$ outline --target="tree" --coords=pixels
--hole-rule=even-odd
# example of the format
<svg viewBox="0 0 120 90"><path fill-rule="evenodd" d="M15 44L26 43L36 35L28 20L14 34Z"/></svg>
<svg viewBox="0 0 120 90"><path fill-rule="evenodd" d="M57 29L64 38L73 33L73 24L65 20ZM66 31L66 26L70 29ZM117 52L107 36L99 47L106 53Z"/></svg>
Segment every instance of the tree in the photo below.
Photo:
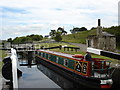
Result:
<svg viewBox="0 0 120 90"><path fill-rule="evenodd" d="M75 33L79 32L79 28L77 27L70 30L71 33Z"/></svg>
<svg viewBox="0 0 120 90"><path fill-rule="evenodd" d="M29 37L20 37L21 39L21 43L28 43L32 42L32 39Z"/></svg>
<svg viewBox="0 0 120 90"><path fill-rule="evenodd" d="M70 30L71 33L75 33L83 31L87 31L87 28L83 27L80 28L76 27L77 28L72 28L74 29Z"/></svg>
<svg viewBox="0 0 120 90"><path fill-rule="evenodd" d="M60 32L56 32L56 36L54 38L55 41L58 42L62 40L61 33Z"/></svg>
<svg viewBox="0 0 120 90"><path fill-rule="evenodd" d="M16 37L13 41L13 43L29 43L33 41L38 41L43 39L43 36L41 35L36 35L32 34L30 35L29 35L21 37Z"/></svg>
<svg viewBox="0 0 120 90"><path fill-rule="evenodd" d="M56 30L50 30L52 31L48 34L52 37L54 37L56 33Z"/></svg>
<svg viewBox="0 0 120 90"><path fill-rule="evenodd" d="M82 28L81 26L80 31L87 31L87 28L83 27Z"/></svg>
<svg viewBox="0 0 120 90"><path fill-rule="evenodd" d="M31 37L33 41L38 41L43 39L42 35L35 35Z"/></svg>
<svg viewBox="0 0 120 90"><path fill-rule="evenodd" d="M52 31L48 34L53 38L55 37L57 32L59 32L60 35L64 35L67 34L67 31L63 30L65 29L60 27L56 30L50 30Z"/></svg>
<svg viewBox="0 0 120 90"><path fill-rule="evenodd" d="M34 41L38 41L43 39L43 36L41 35L36 35L33 34L26 36L29 37Z"/></svg>
<svg viewBox="0 0 120 90"><path fill-rule="evenodd" d="M10 38L6 41L11 42L12 42L12 38Z"/></svg>
<svg viewBox="0 0 120 90"><path fill-rule="evenodd" d="M97 27L93 27L89 30L93 30L98 28Z"/></svg>
<svg viewBox="0 0 120 90"><path fill-rule="evenodd" d="M67 31L64 30L64 28L59 27L57 30L57 32L60 32L62 36L63 35L67 34Z"/></svg>
<svg viewBox="0 0 120 90"><path fill-rule="evenodd" d="M57 30L57 32L61 32L61 33L65 30L63 28L59 27Z"/></svg>

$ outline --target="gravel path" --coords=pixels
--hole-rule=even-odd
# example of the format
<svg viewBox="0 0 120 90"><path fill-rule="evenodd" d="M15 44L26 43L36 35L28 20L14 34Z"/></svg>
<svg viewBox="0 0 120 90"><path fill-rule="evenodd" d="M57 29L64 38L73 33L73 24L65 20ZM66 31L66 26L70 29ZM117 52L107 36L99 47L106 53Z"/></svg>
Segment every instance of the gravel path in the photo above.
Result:
<svg viewBox="0 0 120 90"><path fill-rule="evenodd" d="M69 41L69 44L78 46L79 48L80 46L80 51L82 51L86 52L87 50L87 45L86 44L74 43L70 43Z"/></svg>

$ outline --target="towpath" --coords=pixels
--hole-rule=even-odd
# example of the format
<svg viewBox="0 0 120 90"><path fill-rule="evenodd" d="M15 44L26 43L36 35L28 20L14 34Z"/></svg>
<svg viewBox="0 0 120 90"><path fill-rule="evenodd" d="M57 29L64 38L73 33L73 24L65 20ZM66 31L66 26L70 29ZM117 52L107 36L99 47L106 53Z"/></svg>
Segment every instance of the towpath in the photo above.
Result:
<svg viewBox="0 0 120 90"><path fill-rule="evenodd" d="M86 52L87 50L87 45L85 44L77 43L73 43L67 42L68 44L75 45L79 47L80 47L80 51Z"/></svg>

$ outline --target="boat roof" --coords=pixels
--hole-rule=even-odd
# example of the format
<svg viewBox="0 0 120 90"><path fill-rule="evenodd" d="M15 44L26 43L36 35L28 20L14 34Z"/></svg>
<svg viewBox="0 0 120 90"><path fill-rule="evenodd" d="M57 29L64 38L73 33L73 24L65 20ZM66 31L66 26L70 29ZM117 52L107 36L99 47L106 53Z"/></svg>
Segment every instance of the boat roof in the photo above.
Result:
<svg viewBox="0 0 120 90"><path fill-rule="evenodd" d="M38 50L39 51L40 51L52 54L55 55L53 54L60 56L72 59L77 60L83 60L83 58L77 58L73 57L72 58L73 54L68 54L59 52L46 50L40 50L42 49Z"/></svg>

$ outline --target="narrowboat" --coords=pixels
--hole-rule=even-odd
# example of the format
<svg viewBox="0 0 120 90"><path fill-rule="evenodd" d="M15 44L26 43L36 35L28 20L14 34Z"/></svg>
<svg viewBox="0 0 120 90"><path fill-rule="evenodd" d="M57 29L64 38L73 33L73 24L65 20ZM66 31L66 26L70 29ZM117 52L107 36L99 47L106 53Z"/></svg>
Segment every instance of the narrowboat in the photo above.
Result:
<svg viewBox="0 0 120 90"><path fill-rule="evenodd" d="M82 55L74 55L62 53L53 51L45 50L37 50L36 53L36 61L37 63L41 63L52 69L57 72L69 79L74 81L75 82L80 84L81 85L85 86L89 88L111 88L113 83L112 78L112 68L110 67L110 63L112 63L108 60L106 60L98 58L92 58L92 62L88 61L86 61L84 60L84 56Z"/></svg>

